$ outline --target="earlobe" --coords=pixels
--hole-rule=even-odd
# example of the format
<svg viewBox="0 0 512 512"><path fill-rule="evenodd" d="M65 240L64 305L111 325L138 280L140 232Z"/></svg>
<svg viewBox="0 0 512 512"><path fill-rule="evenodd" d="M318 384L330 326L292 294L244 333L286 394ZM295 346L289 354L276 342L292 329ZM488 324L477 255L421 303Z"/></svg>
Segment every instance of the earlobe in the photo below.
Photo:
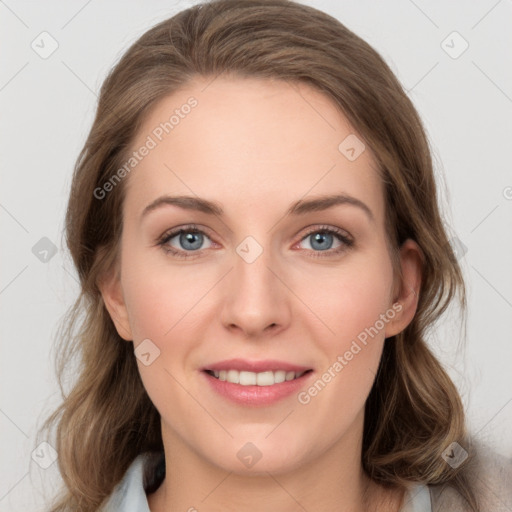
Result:
<svg viewBox="0 0 512 512"><path fill-rule="evenodd" d="M130 324L129 323L127 310L122 291L120 277L119 273L117 269L113 269L108 275L104 275L98 282L98 288L99 288L106 308L115 326L118 333L124 340L129 341L133 340Z"/></svg>
<svg viewBox="0 0 512 512"><path fill-rule="evenodd" d="M414 317L417 309L421 284L423 254L418 244L411 239L407 239L402 245L400 249L400 255L401 277L399 275L398 290L394 298L395 302L394 308L397 313L393 319L386 325L385 336L387 338L395 335L403 331L410 323Z"/></svg>

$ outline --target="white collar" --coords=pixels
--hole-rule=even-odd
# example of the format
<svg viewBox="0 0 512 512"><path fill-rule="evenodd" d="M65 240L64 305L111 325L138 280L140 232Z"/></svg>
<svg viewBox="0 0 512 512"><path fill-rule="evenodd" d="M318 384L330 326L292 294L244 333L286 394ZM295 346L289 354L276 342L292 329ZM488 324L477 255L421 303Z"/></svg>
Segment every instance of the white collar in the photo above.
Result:
<svg viewBox="0 0 512 512"><path fill-rule="evenodd" d="M147 460L146 454L144 453L136 457L127 470L121 481L117 484L108 500L101 508L101 512L150 512L143 483L144 470Z"/></svg>
<svg viewBox="0 0 512 512"><path fill-rule="evenodd" d="M101 509L102 512L151 512L148 505L146 493L144 486L144 470L151 454L143 453L136 457L126 472L123 478L115 488L108 500ZM429 488L423 484L415 483L409 488L405 496L403 505L400 512L432 512Z"/></svg>

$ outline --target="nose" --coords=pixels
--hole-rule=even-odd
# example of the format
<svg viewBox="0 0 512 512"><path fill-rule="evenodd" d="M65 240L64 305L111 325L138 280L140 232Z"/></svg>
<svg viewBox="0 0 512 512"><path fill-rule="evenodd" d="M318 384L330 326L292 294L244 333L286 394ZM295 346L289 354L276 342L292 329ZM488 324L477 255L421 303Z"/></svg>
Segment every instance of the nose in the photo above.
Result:
<svg viewBox="0 0 512 512"><path fill-rule="evenodd" d="M221 321L225 328L232 331L238 331L243 335L254 339L263 337L271 333L275 334L280 331L286 329L289 324L291 315L289 293L277 264L273 261L269 251L265 250L253 261L249 262L235 252L233 269L227 276L228 281L225 290L224 301L221 316Z"/></svg>

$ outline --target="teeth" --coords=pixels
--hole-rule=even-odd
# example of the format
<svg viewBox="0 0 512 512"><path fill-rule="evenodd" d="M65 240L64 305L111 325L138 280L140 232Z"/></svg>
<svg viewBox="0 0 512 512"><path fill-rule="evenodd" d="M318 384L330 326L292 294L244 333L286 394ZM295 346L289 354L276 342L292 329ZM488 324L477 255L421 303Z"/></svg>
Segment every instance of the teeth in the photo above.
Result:
<svg viewBox="0 0 512 512"><path fill-rule="evenodd" d="M286 381L289 381L294 379L295 377L295 373L293 372L287 372L285 377Z"/></svg>
<svg viewBox="0 0 512 512"><path fill-rule="evenodd" d="M226 379L230 382L235 383L239 383L240 378L239 373L238 371L234 370L230 370L227 372Z"/></svg>
<svg viewBox="0 0 512 512"><path fill-rule="evenodd" d="M280 383L285 381L286 379L286 372L282 370L274 372L274 382L276 383Z"/></svg>
<svg viewBox="0 0 512 512"><path fill-rule="evenodd" d="M298 372L298 373L291 371L287 372L283 370L273 371L267 371L258 373L245 371L232 370L213 371L214 376L220 380L245 386L253 385L264 386L269 386L298 378L306 372Z"/></svg>

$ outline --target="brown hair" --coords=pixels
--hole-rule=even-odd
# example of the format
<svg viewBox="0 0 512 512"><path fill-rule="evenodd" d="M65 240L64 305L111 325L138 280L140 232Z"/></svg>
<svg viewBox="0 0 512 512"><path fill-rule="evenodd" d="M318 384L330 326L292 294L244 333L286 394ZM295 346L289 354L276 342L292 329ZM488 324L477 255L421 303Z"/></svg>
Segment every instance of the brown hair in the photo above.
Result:
<svg viewBox="0 0 512 512"><path fill-rule="evenodd" d="M122 227L122 208L126 179L117 184L103 200L95 197L94 191L105 184L124 163L129 147L149 110L164 97L186 86L195 77L214 77L221 73L243 77L256 77L306 83L325 94L351 122L375 156L385 187L388 237L395 264L399 246L408 238L415 240L423 251L422 288L416 315L405 331L386 341L380 368L366 405L362 460L364 469L373 480L398 488L415 481L431 484L450 484L466 499L473 511L478 509L466 475L465 464L453 470L441 456L449 444L455 440L468 449L462 404L455 386L425 343L425 333L457 295L464 310L465 294L461 271L447 238L439 212L429 144L419 116L394 74L377 52L333 17L313 8L285 0L218 0L189 8L150 29L128 49L103 83L93 126L76 163L66 218L66 240L80 279L81 294L64 321L56 366L64 402L46 421L44 429L57 425L55 442L65 487L51 511L95 511L111 492L136 456L143 452L163 450L158 413L146 393L138 372L132 345L119 337L98 290L98 279L116 260ZM78 376L69 393L63 392L64 373L75 361L78 366Z"/></svg>

